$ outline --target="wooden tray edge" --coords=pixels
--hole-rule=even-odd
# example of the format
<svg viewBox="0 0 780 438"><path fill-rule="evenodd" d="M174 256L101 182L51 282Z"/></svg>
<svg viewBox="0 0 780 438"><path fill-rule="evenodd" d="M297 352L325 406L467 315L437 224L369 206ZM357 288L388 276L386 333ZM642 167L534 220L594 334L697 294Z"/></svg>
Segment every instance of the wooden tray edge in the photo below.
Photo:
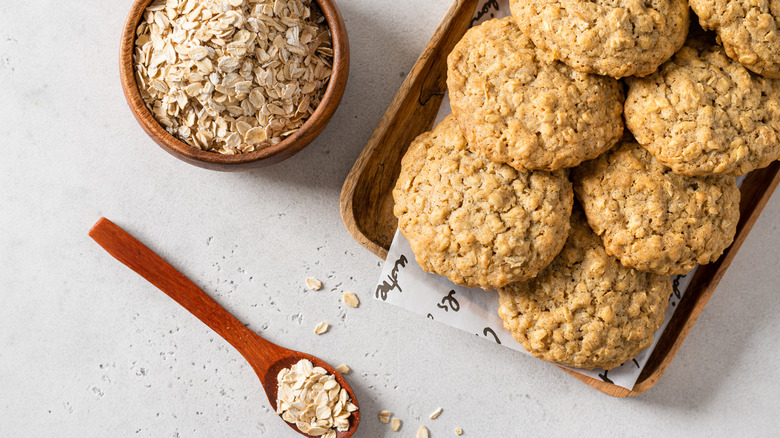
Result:
<svg viewBox="0 0 780 438"><path fill-rule="evenodd" d="M738 252L767 203L780 183L780 161L775 161L768 167L754 171L747 175L741 189L740 218L734 240L717 261L711 264L700 266L689 285L689 292L692 288L701 292L690 295L686 293L678 305L691 307L691 311L680 315L679 320L680 328L674 342L666 351L664 359L650 375L641 375L628 397L643 393L655 385L668 367L697 320L733 260ZM674 316L666 330L673 329ZM657 347L653 354L659 351ZM675 311L675 316L680 313ZM665 333L660 336L664 337Z"/></svg>
<svg viewBox="0 0 780 438"><path fill-rule="evenodd" d="M379 144L391 130L399 128L393 119L402 107L412 99L420 106L434 107L438 110L442 97L434 95L425 97L425 102L420 101L423 96L413 96L414 92L419 92L423 82L427 82L427 78L420 77L431 65L430 59L446 38L453 27L463 27L463 32L469 28L462 23L464 19L463 14L468 13L468 23L478 2L477 0L455 0L452 4L439 24L404 81L345 179L340 195L339 205L342 222L355 240L382 259L387 257L387 249L368 237L361 228L355 216L354 197L359 182L369 160L376 150Z"/></svg>
<svg viewBox="0 0 780 438"><path fill-rule="evenodd" d="M690 312L676 312L666 329L660 339L665 339L670 331L678 330L673 342L663 348L656 347L643 372L631 390L577 373L562 367L560 368L578 379L606 394L615 397L632 397L647 391L657 383L668 367L697 320L741 246L780 182L780 162L776 161L766 168L751 172L744 181L741 192L743 197L740 203L741 216L733 243L727 248L718 260L712 264L700 266L691 282L689 288L696 288L699 292L685 295L678 305L690 307ZM654 365L649 373L644 372L658 354L663 354L663 359Z"/></svg>

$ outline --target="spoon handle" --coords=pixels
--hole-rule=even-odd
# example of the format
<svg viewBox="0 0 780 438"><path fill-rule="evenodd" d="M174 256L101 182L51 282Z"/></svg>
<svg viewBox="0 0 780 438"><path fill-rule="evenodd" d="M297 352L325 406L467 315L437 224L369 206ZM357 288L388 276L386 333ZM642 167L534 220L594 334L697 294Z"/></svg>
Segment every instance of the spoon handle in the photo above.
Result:
<svg viewBox="0 0 780 438"><path fill-rule="evenodd" d="M274 360L284 349L262 338L247 328L181 273L159 256L117 225L105 218L100 218L89 232L89 236L105 249L109 254L143 277L178 303L236 348L249 362L259 375L264 375Z"/></svg>

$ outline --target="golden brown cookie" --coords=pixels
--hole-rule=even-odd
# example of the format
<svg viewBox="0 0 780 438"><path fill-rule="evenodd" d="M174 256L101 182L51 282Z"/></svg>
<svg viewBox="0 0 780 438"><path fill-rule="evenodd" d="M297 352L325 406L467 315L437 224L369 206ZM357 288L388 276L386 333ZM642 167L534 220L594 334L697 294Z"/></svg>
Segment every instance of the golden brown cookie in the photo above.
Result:
<svg viewBox="0 0 780 438"><path fill-rule="evenodd" d="M690 22L687 0L658 0L651 2L642 2L627 0L510 0L510 9L520 28L537 46L549 52L554 59L558 59L580 71L605 75L617 78L648 75L677 51L684 43Z"/></svg>
<svg viewBox="0 0 780 438"><path fill-rule="evenodd" d="M655 331L662 325L672 286L669 277L643 272L622 266L618 260L607 254L601 241L588 226L579 207L575 205L568 239L560 254L536 278L499 289L500 304L499 313L505 327L524 348L538 358L562 365L589 369L598 368L611 369L635 357L639 352L652 344Z"/></svg>
<svg viewBox="0 0 780 438"><path fill-rule="evenodd" d="M575 71L561 62L541 60L535 45L524 36L511 17L501 19L493 19L469 30L449 55L447 81L451 105L469 145L477 154L500 163L506 163L518 170L554 170L575 166L582 162L596 157L616 144L623 132L622 108L623 94L621 85L615 79Z"/></svg>
<svg viewBox="0 0 780 438"><path fill-rule="evenodd" d="M728 56L742 64L753 72L772 78L780 78L780 2L771 0L689 0L690 6L698 16L701 26L706 29L715 30Z"/></svg>
<svg viewBox="0 0 780 438"><path fill-rule="evenodd" d="M456 284L491 289L533 277L551 261L560 250L567 236L573 199L572 187L563 171L549 172L519 172L509 166L486 160L470 152L454 117L450 115L431 131L423 134L413 141L403 159L401 172L393 192L395 203L394 209L400 231L409 241L418 263L425 271L444 275Z"/></svg>
<svg viewBox="0 0 780 438"><path fill-rule="evenodd" d="M626 124L638 142L648 149L663 164L684 175L728 174L741 175L755 169L764 167L780 157L780 80L761 77L750 72L741 64L729 58L720 46L691 41L654 74L644 78L628 78L629 90L625 108Z"/></svg>
<svg viewBox="0 0 780 438"><path fill-rule="evenodd" d="M575 169L573 173L575 191L586 213L588 222L595 232L602 237L607 253L619 259L624 266L663 275L685 274L697 265L715 261L734 238L739 217L740 194L733 176L720 175L693 177L679 175L664 166L647 151L636 143L623 143L615 149Z"/></svg>

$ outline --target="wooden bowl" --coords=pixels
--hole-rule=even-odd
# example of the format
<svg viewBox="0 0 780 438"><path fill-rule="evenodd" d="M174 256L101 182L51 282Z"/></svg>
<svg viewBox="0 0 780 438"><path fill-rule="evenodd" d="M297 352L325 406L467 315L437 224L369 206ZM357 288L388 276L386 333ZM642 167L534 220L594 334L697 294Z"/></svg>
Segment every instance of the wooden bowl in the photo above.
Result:
<svg viewBox="0 0 780 438"><path fill-rule="evenodd" d="M172 155L186 162L202 168L221 171L236 171L251 170L277 163L297 153L310 143L321 133L332 117L341 100L347 84L349 65L349 44L345 24L334 0L316 0L330 28L333 46L333 67L330 79L321 101L313 113L296 132L275 145L256 151L244 154L226 155L213 152L202 151L183 142L168 132L159 124L145 104L140 94L135 78L133 56L135 44L136 30L146 8L153 0L136 0L133 4L126 20L122 34L120 49L120 77L124 93L131 111L142 128L159 146Z"/></svg>

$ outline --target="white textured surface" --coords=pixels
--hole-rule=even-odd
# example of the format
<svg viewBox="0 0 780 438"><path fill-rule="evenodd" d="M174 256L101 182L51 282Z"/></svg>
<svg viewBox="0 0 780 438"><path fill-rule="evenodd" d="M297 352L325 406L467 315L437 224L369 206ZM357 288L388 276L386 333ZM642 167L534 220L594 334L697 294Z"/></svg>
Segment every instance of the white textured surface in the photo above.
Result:
<svg viewBox="0 0 780 438"><path fill-rule="evenodd" d="M645 395L623 400L606 397L549 365L371 299L381 261L353 241L340 222L337 199L344 178L403 79L449 5L449 0L339 0L351 38L352 66L349 85L340 110L321 137L299 155L273 168L242 174L215 173L189 166L167 155L143 134L124 103L117 72L117 42L129 1L0 1L0 143L5 151L0 170L0 436L282 437L296 436L272 414L255 375L232 348L152 286L107 255L87 237L88 228L104 214L164 256L250 327L277 343L311 352L335 364L348 363L364 417L357 437L412 436L419 424L427 424L433 438L451 436L458 425L471 437L560 435L593 436L765 436L777 433L780 378L775 364L780 360L780 274L780 194L772 199L675 360L659 383ZM397 435L375 417L380 409L389 409L405 422ZM338 301L343 290L355 291L362 300L359 309L346 308ZM324 280L324 291L308 292L302 284L308 275ZM327 335L315 336L311 332L319 320L333 324ZM445 409L436 421L427 418L439 405Z"/></svg>

